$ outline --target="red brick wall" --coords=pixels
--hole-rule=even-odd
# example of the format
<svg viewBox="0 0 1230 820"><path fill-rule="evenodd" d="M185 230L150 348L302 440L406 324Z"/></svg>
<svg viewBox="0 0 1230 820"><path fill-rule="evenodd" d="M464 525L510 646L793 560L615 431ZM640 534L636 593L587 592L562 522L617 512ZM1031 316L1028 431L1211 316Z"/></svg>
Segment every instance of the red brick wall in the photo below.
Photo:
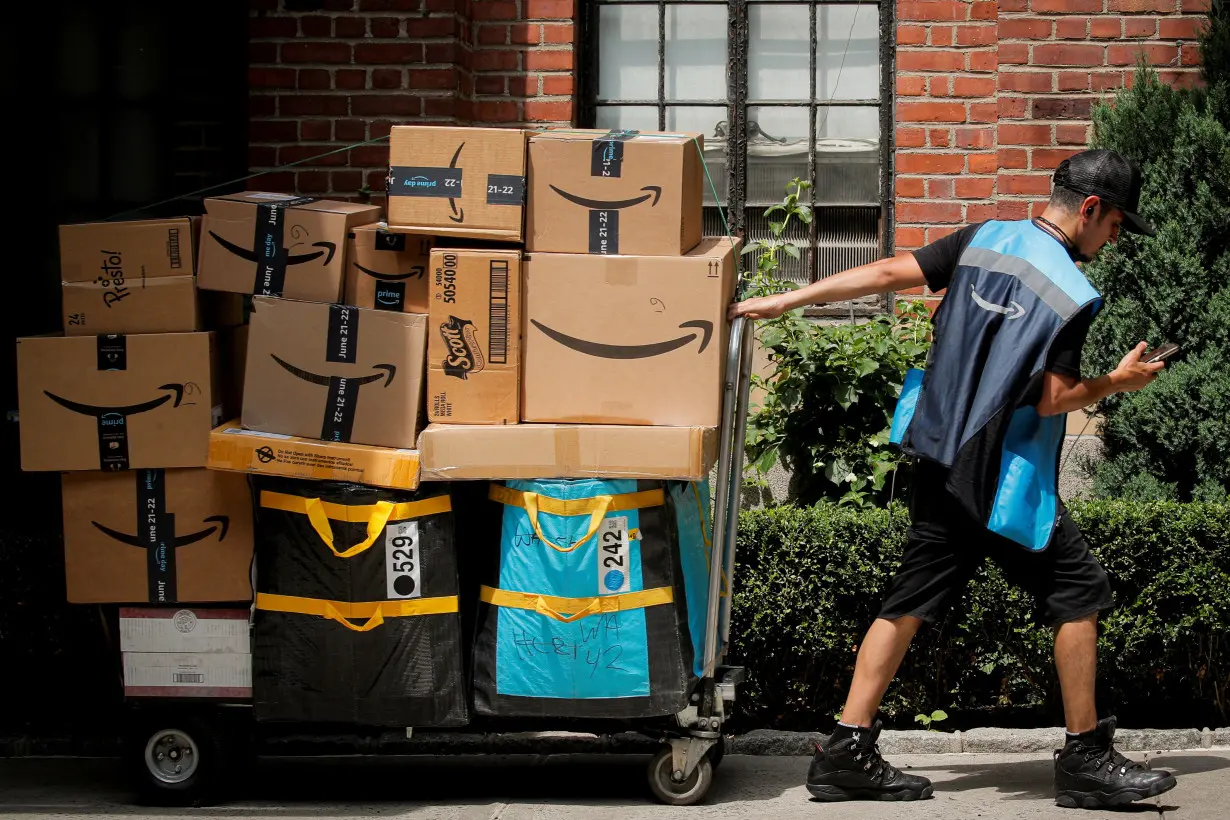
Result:
<svg viewBox="0 0 1230 820"><path fill-rule="evenodd" d="M474 124L547 123L568 125L572 122L574 0L250 0L250 165L253 172L268 170L360 142L387 136L392 124L419 122ZM291 170L267 174L249 182L250 187L354 199L365 184L379 201L387 171L387 143L377 142L306 162Z"/></svg>
<svg viewBox="0 0 1230 820"><path fill-rule="evenodd" d="M1088 143L1091 104L1130 80L1135 56L1143 51L1171 83L1192 83L1198 75L1195 36L1208 0L897 0L896 248L907 251L946 234L959 225L993 217L1019 218L1036 211L1048 194L1050 173L1063 157ZM250 0L251 167L256 172L385 135L393 123L438 121L468 124L571 124L575 118L576 0ZM383 142L347 150L251 181L257 187L350 199L366 184L379 200L388 161Z"/></svg>
<svg viewBox="0 0 1230 820"><path fill-rule="evenodd" d="M1196 35L1208 0L897 0L896 248L905 251L942 237L960 225L989 218L1017 219L1039 214L1050 192L1050 177L1060 160L1088 144L1092 104L1130 81L1137 55L1143 52L1169 82L1188 85L1198 79Z"/></svg>

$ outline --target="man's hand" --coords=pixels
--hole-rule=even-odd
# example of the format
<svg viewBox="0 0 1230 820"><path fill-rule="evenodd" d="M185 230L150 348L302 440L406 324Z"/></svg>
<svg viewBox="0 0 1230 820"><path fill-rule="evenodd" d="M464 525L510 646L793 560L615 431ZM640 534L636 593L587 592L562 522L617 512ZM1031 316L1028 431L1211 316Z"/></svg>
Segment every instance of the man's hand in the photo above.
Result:
<svg viewBox="0 0 1230 820"><path fill-rule="evenodd" d="M1141 356L1147 349L1146 341L1142 341L1125 356L1111 374L1111 380L1118 392L1133 392L1141 389L1151 383L1165 366L1165 361L1146 363L1141 361Z"/></svg>
<svg viewBox="0 0 1230 820"><path fill-rule="evenodd" d="M728 311L728 320L732 321L739 316L743 316L749 319L772 319L781 316L787 309L784 298L779 294L770 296L753 298L731 305Z"/></svg>

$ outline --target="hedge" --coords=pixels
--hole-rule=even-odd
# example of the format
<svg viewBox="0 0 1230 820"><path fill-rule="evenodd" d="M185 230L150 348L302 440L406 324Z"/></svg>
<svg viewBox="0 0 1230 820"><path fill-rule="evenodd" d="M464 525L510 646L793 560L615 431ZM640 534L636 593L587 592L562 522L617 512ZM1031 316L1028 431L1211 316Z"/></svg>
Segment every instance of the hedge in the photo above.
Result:
<svg viewBox="0 0 1230 820"><path fill-rule="evenodd" d="M735 727L828 731L842 707L860 641L875 615L905 543L909 515L899 502L889 509L858 510L826 504L808 508L789 506L745 511L741 516L733 608L731 662L747 666L750 680L741 691ZM1101 618L1099 656L1099 708L1117 714L1125 725L1168 727L1227 726L1230 708L1230 505L1157 502L1089 501L1069 504L1073 516L1111 578L1116 605ZM890 726L911 727L914 715L941 707L953 717L944 727L961 728L972 725L1061 725L1062 711L1052 657L1052 632L1033 623L1031 600L988 561L943 623L921 630L881 708Z"/></svg>

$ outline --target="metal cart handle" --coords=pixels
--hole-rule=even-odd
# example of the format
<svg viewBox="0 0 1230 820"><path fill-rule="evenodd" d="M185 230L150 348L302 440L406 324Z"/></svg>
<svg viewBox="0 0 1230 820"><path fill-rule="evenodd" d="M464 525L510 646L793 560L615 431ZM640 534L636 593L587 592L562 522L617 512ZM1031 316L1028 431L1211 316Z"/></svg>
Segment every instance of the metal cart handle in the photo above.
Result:
<svg viewBox="0 0 1230 820"><path fill-rule="evenodd" d="M712 678L718 659L718 630L720 624L723 647L729 642L732 598L734 593L733 578L739 509L742 490L744 454L753 342L753 322L743 317L738 317L732 322L726 361L715 496L713 549L711 555L703 669L705 677ZM721 596L723 573L728 587L728 595Z"/></svg>

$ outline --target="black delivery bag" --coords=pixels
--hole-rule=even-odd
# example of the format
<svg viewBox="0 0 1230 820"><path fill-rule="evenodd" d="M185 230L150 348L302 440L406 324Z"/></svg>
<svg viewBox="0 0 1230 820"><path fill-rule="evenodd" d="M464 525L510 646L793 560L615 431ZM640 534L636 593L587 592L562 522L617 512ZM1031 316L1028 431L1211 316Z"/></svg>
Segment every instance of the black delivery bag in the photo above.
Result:
<svg viewBox="0 0 1230 820"><path fill-rule="evenodd" d="M437 727L465 725L467 718L458 601L458 586L452 510L447 488L405 492L345 483L254 476L257 588L253 666L255 713L261 721L336 722L370 726Z"/></svg>

